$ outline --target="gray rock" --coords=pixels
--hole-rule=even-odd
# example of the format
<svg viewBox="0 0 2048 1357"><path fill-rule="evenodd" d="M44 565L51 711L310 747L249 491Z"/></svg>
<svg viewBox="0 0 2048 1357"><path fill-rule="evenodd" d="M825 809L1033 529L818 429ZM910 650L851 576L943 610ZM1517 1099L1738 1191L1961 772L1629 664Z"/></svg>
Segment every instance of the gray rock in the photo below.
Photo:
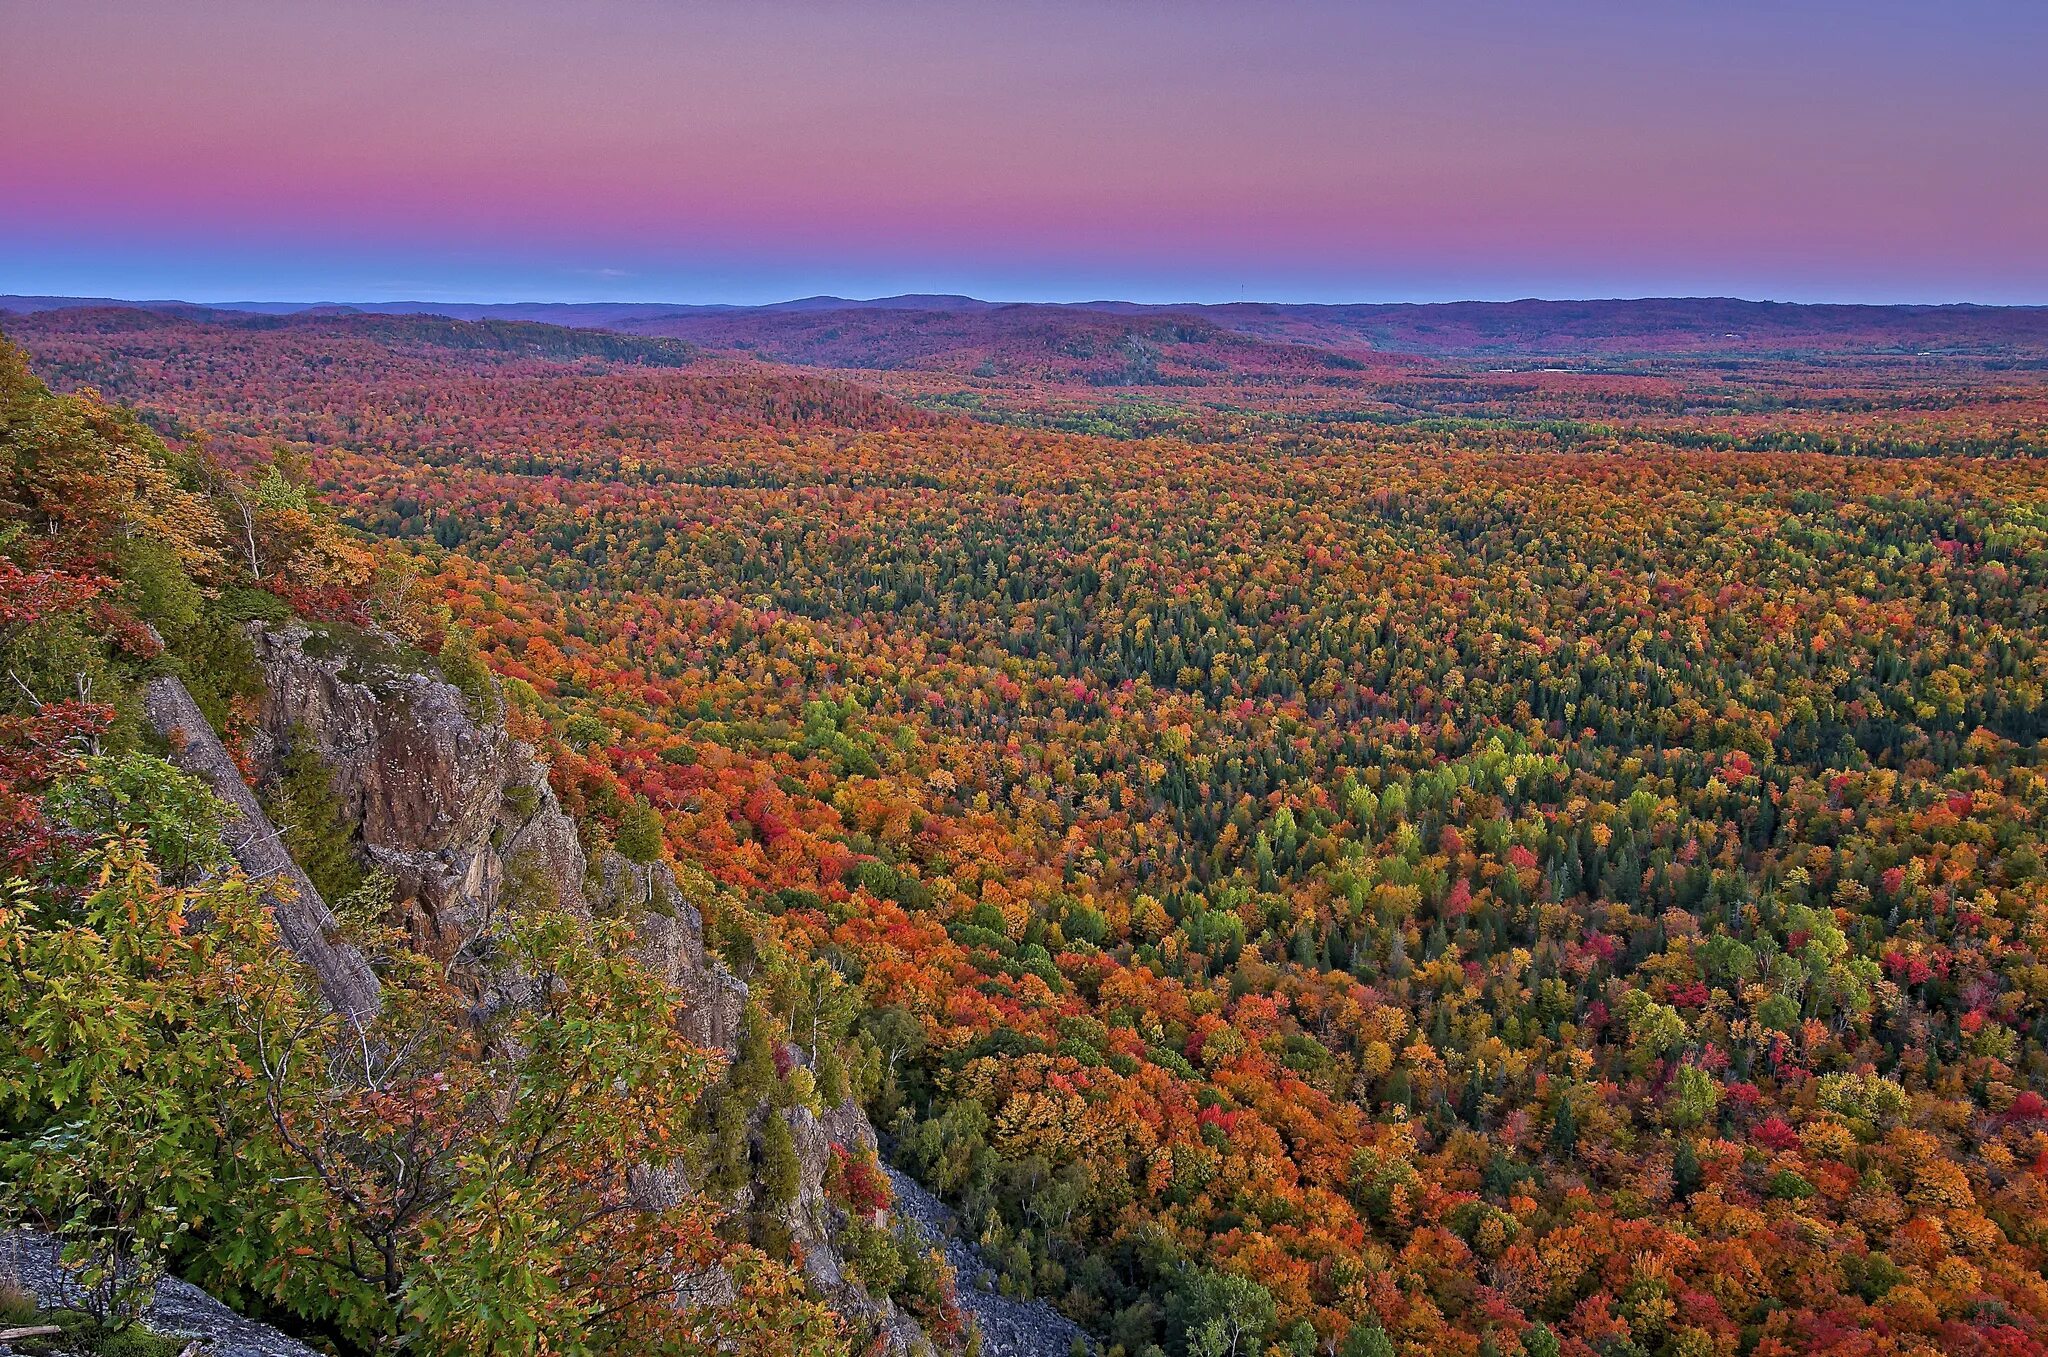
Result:
<svg viewBox="0 0 2048 1357"><path fill-rule="evenodd" d="M857 1152L878 1153L878 1141L872 1125L864 1111L850 1097L837 1107L828 1108L818 1119L831 1143Z"/></svg>
<svg viewBox="0 0 2048 1357"><path fill-rule="evenodd" d="M1069 1357L1075 1339L1088 1342L1085 1331L1044 1301L1018 1301L995 1290L993 1273L977 1249L961 1237L953 1211L906 1173L884 1165L896 1196L895 1215L913 1224L927 1240L940 1246L957 1275L960 1307L971 1316L982 1335L984 1357Z"/></svg>
<svg viewBox="0 0 2048 1357"><path fill-rule="evenodd" d="M381 990L374 972L359 951L338 940L336 919L305 874L287 853L279 836L211 726L178 678L162 675L148 682L143 699L146 719L169 747L173 763L204 781L236 813L223 832L228 847L247 875L262 884L286 946L314 971L324 998L341 1014L369 1017L381 1009Z"/></svg>
<svg viewBox="0 0 2048 1357"><path fill-rule="evenodd" d="M747 985L706 951L701 914L683 895L670 868L663 863L635 864L610 851L601 863L601 911L633 919L639 937L639 961L664 981L679 1002L678 1027L696 1045L737 1058L744 1005L749 993Z"/></svg>
<svg viewBox="0 0 2048 1357"><path fill-rule="evenodd" d="M208 1357L319 1357L315 1350L271 1327L241 1316L202 1290L174 1277L159 1281L144 1322L157 1332L194 1338ZM59 1245L55 1238L32 1231L17 1230L0 1234L0 1279L13 1279L47 1306L60 1305L66 1289L58 1262Z"/></svg>
<svg viewBox="0 0 2048 1357"><path fill-rule="evenodd" d="M391 875L423 945L446 958L487 930L508 898L528 894L580 909L585 862L573 825L553 795L540 760L496 722L477 723L463 694L434 673L405 667L396 643L374 631L349 635L346 645L297 624L249 629L266 685L257 730L249 742L252 759L272 777L292 739L309 737L333 773L333 784L370 864Z"/></svg>

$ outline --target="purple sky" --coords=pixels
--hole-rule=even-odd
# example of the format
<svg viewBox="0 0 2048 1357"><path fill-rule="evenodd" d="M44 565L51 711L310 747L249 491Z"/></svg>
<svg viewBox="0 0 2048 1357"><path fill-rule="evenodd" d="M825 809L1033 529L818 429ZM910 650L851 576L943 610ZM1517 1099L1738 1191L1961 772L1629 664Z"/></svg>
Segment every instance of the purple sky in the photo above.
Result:
<svg viewBox="0 0 2048 1357"><path fill-rule="evenodd" d="M233 299L622 299L758 301L819 292L961 291L1006 298L1355 300L1720 293L1786 299L2048 301L2048 0L1439 0L1409 3L1170 0L580 0L178 0L0 0L0 291Z"/></svg>

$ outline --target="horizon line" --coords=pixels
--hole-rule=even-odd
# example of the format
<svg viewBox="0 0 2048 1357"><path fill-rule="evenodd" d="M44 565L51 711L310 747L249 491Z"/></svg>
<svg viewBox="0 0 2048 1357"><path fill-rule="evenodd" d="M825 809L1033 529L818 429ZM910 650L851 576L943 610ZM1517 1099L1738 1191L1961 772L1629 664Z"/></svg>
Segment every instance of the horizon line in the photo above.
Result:
<svg viewBox="0 0 2048 1357"><path fill-rule="evenodd" d="M211 299L120 296L109 294L0 292L0 310L9 302L119 305L138 308L179 307L247 312L261 308L289 312L342 307L366 311L397 307L635 307L738 311L788 308L811 303L858 307L921 301L999 308L1033 306L1077 308L1128 306L1162 310L1246 306L1302 308L1494 306L1680 302L1727 302L1747 305L1817 308L2025 310L2048 310L2048 302L1987 302L1964 299L1900 301L1801 300L1722 293L1647 293L1634 295L1474 296L1429 299L1362 299L1289 301L1252 297L1220 301L1142 301L1116 296L1064 298L986 298L967 293L912 291L859 297L830 293L803 294L759 302L724 302L663 299L500 297L489 299L442 297L308 300L296 297Z"/></svg>

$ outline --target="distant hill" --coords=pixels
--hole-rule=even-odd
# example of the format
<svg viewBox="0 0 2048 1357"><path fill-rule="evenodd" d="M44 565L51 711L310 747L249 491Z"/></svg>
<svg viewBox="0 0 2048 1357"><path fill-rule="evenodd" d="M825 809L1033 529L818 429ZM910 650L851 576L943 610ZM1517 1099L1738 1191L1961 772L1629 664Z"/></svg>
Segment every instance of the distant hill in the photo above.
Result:
<svg viewBox="0 0 2048 1357"><path fill-rule="evenodd" d="M0 313L119 306L188 313L433 315L459 319L527 322L670 337L815 366L1116 379L1120 342L1160 352L1127 354L1130 373L1193 377L1214 357L1234 369L1294 371L1385 354L1472 361L1655 357L1735 357L1934 356L2031 364L2048 362L2048 307L1812 305L1712 298L1369 304L1289 304L1157 305L1105 300L1071 304L991 302L953 294L908 294L863 300L821 295L760 306L641 303L195 303L0 295ZM1206 344L1209 354L1181 353Z"/></svg>
<svg viewBox="0 0 2048 1357"><path fill-rule="evenodd" d="M1327 348L1242 333L1193 310L1122 314L1050 305L1018 304L937 309L885 306L780 310L766 309L622 320L615 327L630 333L677 337L708 348L743 352L782 362L845 369L938 372L985 379L1014 378L1105 386L1205 386L1224 378L1309 378L1321 374L1360 371L1362 359Z"/></svg>
<svg viewBox="0 0 2048 1357"><path fill-rule="evenodd" d="M752 309L764 311L799 312L865 310L894 311L910 310L947 312L954 311L988 311L1001 309L1014 304L986 301L958 294L902 294L894 296L863 300L847 299L834 296L816 296L771 304L756 308L730 308L736 310Z"/></svg>
<svg viewBox="0 0 2048 1357"><path fill-rule="evenodd" d="M58 326L67 335L113 337L105 347L113 351L161 343L143 336L200 322L231 334L282 331L340 341L373 342L399 354L452 349L509 358L539 358L562 361L597 359L650 366L677 367L689 365L698 351L672 338L630 335L589 327L570 327L493 317L471 322L435 314L368 313L345 307L320 306L287 313L257 313L179 303L149 304L91 302L87 305L23 308L12 329Z"/></svg>
<svg viewBox="0 0 2048 1357"><path fill-rule="evenodd" d="M884 392L828 374L793 370L739 356L712 355L681 339L497 319L467 321L435 315L364 314L323 308L287 315L264 315L179 305L167 308L77 306L0 317L4 337L33 353L40 374L61 391L90 385L119 400L144 392L196 391L233 374L232 391L216 396L234 415L211 426L216 438L262 441L284 430L338 447L374 428L383 447L401 446L407 425L431 428L458 403L464 420L488 423L487 410L500 410L500 429L518 431L534 426L533 392L577 384L572 416L548 406L557 431L576 426L585 446L618 440L633 430L892 429L930 426L949 417L909 406Z"/></svg>
<svg viewBox="0 0 2048 1357"><path fill-rule="evenodd" d="M2048 356L2048 307L1807 305L1722 298L1654 298L1633 300L1474 302L1383 305L1292 305L1249 303L1200 308L1200 313L1237 332L1278 340L1345 347L1362 344L1375 349L1441 357L1615 355L1631 353L1785 355L1889 352L2024 356Z"/></svg>
<svg viewBox="0 0 2048 1357"><path fill-rule="evenodd" d="M854 310L992 310L1007 305L954 294L908 294L864 300L819 295L752 307L722 304L607 302L579 303L549 302L476 303L413 301L361 302L317 302L239 301L196 303L173 299L124 299L105 297L0 294L0 312L28 313L94 307L124 307L163 310L235 311L256 314L339 314L438 315L458 319L520 320L584 326L606 326L621 320L753 311L774 312L808 312Z"/></svg>
<svg viewBox="0 0 2048 1357"><path fill-rule="evenodd" d="M606 328L616 321L633 317L735 310L726 306L635 303L551 303L547 302L471 303L402 301L390 302L227 302L200 304L176 300L128 300L98 297L0 295L0 313L33 313L84 308L137 308L168 311L222 311L263 315L346 314L443 316L451 319L524 321L589 328Z"/></svg>
<svg viewBox="0 0 2048 1357"><path fill-rule="evenodd" d="M280 308L289 312L306 309L301 305L254 303L227 305L213 308L178 300L138 300L101 297L0 294L0 313L32 314L50 311L105 308L137 308L162 311L201 311L212 309L251 311Z"/></svg>

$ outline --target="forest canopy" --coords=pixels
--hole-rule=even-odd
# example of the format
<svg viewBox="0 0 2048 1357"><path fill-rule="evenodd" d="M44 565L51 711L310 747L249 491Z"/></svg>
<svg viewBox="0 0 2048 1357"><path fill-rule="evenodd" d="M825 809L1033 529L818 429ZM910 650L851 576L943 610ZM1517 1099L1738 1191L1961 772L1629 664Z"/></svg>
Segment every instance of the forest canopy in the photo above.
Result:
<svg viewBox="0 0 2048 1357"><path fill-rule="evenodd" d="M2048 692L2048 493L2038 377L1939 363L1832 377L1821 360L1567 376L1262 362L1132 406L1061 370L794 371L740 356L421 337L387 319L262 325L51 314L8 325L54 383L97 383L168 435L160 472L108 464L120 490L46 490L146 520L152 555L59 578L16 536L5 568L74 609L132 597L138 616L206 618L248 588L331 609L381 560L455 624L547 760L558 796L640 861L666 855L718 883L721 944L807 958L821 988L787 1015L842 1032L829 1074L861 1098L894 1161L957 1206L1009 1293L1048 1299L1125 1357L1428 1353L1499 1357L2048 1352ZM301 536L240 548L229 475L279 534L317 490L321 570L259 580ZM128 417L88 402L60 416L103 440ZM72 665L10 620L9 645Z"/></svg>

